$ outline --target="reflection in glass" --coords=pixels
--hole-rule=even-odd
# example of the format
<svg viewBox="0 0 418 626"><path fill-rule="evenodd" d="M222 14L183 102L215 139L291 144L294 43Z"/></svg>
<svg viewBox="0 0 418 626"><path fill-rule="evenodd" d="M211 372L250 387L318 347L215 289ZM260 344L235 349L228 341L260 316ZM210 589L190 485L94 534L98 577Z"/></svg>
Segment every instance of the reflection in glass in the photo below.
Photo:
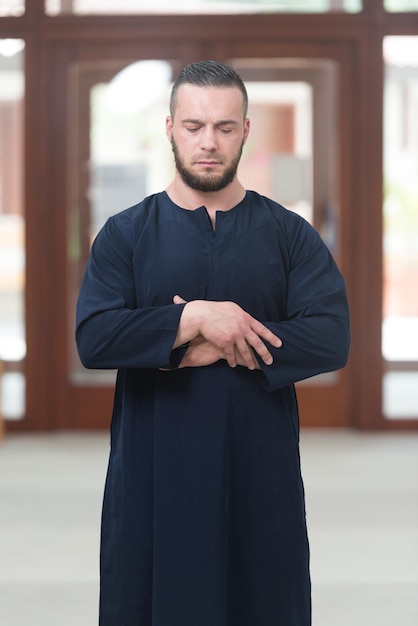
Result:
<svg viewBox="0 0 418 626"><path fill-rule="evenodd" d="M384 201L383 212L384 230L383 237L384 267L382 348L386 371L384 378L384 413L387 418L418 418L418 192L417 164L418 160L418 37L393 37L384 38L385 83L384 98Z"/></svg>
<svg viewBox="0 0 418 626"><path fill-rule="evenodd" d="M24 44L22 40L4 39L0 41L0 228L0 395L1 401L0 412L5 418L14 419L24 417L24 380L22 363L26 352L24 312L25 258L24 241L23 170L23 101L24 93L23 52Z"/></svg>
<svg viewBox="0 0 418 626"><path fill-rule="evenodd" d="M96 64L77 65L71 73L74 88L69 92L79 95L79 102L70 104L70 108L79 113L69 121L70 150L72 154L70 178L73 182L70 192L70 236L68 253L70 265L70 282L69 307L73 312L81 279L93 239L108 217L141 201L144 197L165 188L173 178L174 170L171 149L165 134L165 125L174 70L179 71L177 65L165 61L148 60L135 62L115 69L105 62ZM113 384L114 373L88 371L82 368L74 348L73 328L69 328L69 342L71 349L70 376L73 384ZM71 131L75 126L78 130L78 137Z"/></svg>
<svg viewBox="0 0 418 626"><path fill-rule="evenodd" d="M247 189L253 189L264 195L272 198L299 214L312 223L313 219L312 143L312 88L308 83L300 81L265 82L246 81L249 98L249 110L248 115L251 121L251 130L239 168L240 179Z"/></svg>
<svg viewBox="0 0 418 626"><path fill-rule="evenodd" d="M0 17L11 16L19 16L24 14L25 10L25 0L0 0Z"/></svg>
<svg viewBox="0 0 418 626"><path fill-rule="evenodd" d="M267 13L307 13L348 12L354 13L362 11L362 0L175 0L155 0L151 2L147 0L46 0L45 5L47 15L68 14L200 14Z"/></svg>
<svg viewBox="0 0 418 626"><path fill-rule="evenodd" d="M338 158L338 129L336 100L337 86L337 68L334 62L322 59L235 59L230 62L242 77L249 90L251 130L240 167L240 176L244 185L257 190L302 215L318 230L335 257L339 262L339 184L337 168Z"/></svg>
<svg viewBox="0 0 418 626"><path fill-rule="evenodd" d="M91 106L90 183L89 193L91 217L91 237L93 238L109 216L136 203L146 196L163 189L171 179L173 170L171 154L165 134L165 120L168 110L172 70L170 64L163 61L140 61L125 68L106 84L101 83L93 86L91 90L90 102Z"/></svg>
<svg viewBox="0 0 418 626"><path fill-rule="evenodd" d="M411 12L418 11L418 0L384 0L384 7L386 11L391 12Z"/></svg>

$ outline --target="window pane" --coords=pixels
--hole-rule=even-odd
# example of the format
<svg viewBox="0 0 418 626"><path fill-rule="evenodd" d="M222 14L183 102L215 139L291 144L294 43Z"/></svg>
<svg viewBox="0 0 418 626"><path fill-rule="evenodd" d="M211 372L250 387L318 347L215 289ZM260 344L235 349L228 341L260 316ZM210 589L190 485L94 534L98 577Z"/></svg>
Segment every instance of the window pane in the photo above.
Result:
<svg viewBox="0 0 418 626"><path fill-rule="evenodd" d="M24 413L24 391L23 360L26 352L24 314L24 227L23 186L23 102L24 92L23 61L23 40L2 39L0 43L0 226L0 357L1 365L0 394L1 402L0 411L5 418L21 418Z"/></svg>
<svg viewBox="0 0 418 626"><path fill-rule="evenodd" d="M313 207L313 156L312 111L313 98L312 87L309 83L301 80L288 81L275 79L273 70L271 80L256 80L257 72L249 72L250 80L246 78L246 65L239 66L240 61L232 61L240 75L244 77L249 97L249 106L248 115L251 121L251 135L244 149L239 168L240 179L246 189L256 189L259 193L273 198L290 209L300 214L312 224L314 220Z"/></svg>
<svg viewBox="0 0 418 626"><path fill-rule="evenodd" d="M384 7L386 11L391 12L409 12L418 11L418 0L384 0Z"/></svg>
<svg viewBox="0 0 418 626"><path fill-rule="evenodd" d="M69 106L72 113L68 127L71 159L69 176L74 182L69 210L70 232L68 255L70 280L68 301L71 312L75 310L75 303L92 241L108 217L138 202L148 195L165 188L172 179L174 172L172 153L165 132L165 122L173 76L178 74L181 66L175 61L151 60L139 60L127 65L119 61L98 61L94 64L75 64L70 68L71 99ZM82 367L75 350L73 326L67 335L70 354L70 382L74 385L114 385L114 372L87 370Z"/></svg>
<svg viewBox="0 0 418 626"><path fill-rule="evenodd" d="M339 200L337 164L338 160L337 141L338 133L336 100L337 66L330 60L289 58L285 59L233 59L228 61L242 77L248 89L250 102L249 113L252 131L244 150L239 172L241 180L246 188L254 188L303 216L316 227L338 260L339 254ZM321 158L314 161L314 154L321 154Z"/></svg>
<svg viewBox="0 0 418 626"><path fill-rule="evenodd" d="M382 346L386 369L384 380L384 414L388 417L418 418L418 299L417 295L418 275L418 119L416 113L418 109L418 37L385 37L384 42L385 81L384 98L384 203L383 210L384 232L383 246L384 260L384 286Z"/></svg>
<svg viewBox="0 0 418 626"><path fill-rule="evenodd" d="M296 12L313 13L336 12L360 12L362 8L362 0L175 0L155 0L151 2L147 0L45 0L46 13L50 15L66 14L136 14L155 13L171 14L238 13L263 13L267 12L282 13Z"/></svg>
<svg viewBox="0 0 418 626"><path fill-rule="evenodd" d="M23 14L25 9L25 0L0 0L0 17L9 16L19 16Z"/></svg>

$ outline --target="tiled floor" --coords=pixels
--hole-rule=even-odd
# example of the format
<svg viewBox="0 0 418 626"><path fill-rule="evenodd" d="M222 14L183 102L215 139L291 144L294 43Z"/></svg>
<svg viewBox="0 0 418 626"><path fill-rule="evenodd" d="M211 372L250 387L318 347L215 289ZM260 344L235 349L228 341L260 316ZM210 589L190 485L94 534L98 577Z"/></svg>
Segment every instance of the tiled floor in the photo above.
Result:
<svg viewBox="0 0 418 626"><path fill-rule="evenodd" d="M313 600L313 626L418 626L418 434L366 434L336 431L303 431L301 444L312 558ZM108 434L61 434L47 435L9 435L0 447L0 625L5 626L93 626L97 624L98 556L100 512L108 449Z"/></svg>

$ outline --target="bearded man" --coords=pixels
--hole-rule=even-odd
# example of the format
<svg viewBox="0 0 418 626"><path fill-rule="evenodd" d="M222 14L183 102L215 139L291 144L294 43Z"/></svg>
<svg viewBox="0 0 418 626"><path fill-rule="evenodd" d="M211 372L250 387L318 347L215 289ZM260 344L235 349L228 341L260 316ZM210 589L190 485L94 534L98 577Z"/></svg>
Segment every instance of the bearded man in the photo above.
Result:
<svg viewBox="0 0 418 626"><path fill-rule="evenodd" d="M80 358L86 367L118 369L111 429L111 447L102 516L100 626L309 626L311 622L311 596L304 494L299 457L299 422L294 382L345 366L349 348L349 317L343 277L319 235L304 219L273 201L241 186L236 171L250 128L246 87L235 70L214 60L187 65L174 84L166 129L176 164L175 178L167 189L110 218L94 242L78 300L76 334Z"/></svg>

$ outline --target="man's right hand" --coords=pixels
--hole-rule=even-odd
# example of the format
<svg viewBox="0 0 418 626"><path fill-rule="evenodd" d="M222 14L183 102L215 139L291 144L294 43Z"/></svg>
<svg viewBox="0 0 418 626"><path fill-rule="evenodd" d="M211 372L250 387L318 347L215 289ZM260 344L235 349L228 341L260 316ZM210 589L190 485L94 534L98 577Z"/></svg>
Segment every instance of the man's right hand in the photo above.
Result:
<svg viewBox="0 0 418 626"><path fill-rule="evenodd" d="M226 359L230 367L235 367L238 363L252 370L257 368L257 362L254 356L255 352L268 366L273 362L273 358L264 342L269 343L278 349L282 344L281 340L259 321L254 318L235 303L227 301L221 302L198 300L187 302L180 319L179 330L173 348L191 341L201 335L214 349L215 353ZM178 304L186 302L179 296L175 296L173 301Z"/></svg>

